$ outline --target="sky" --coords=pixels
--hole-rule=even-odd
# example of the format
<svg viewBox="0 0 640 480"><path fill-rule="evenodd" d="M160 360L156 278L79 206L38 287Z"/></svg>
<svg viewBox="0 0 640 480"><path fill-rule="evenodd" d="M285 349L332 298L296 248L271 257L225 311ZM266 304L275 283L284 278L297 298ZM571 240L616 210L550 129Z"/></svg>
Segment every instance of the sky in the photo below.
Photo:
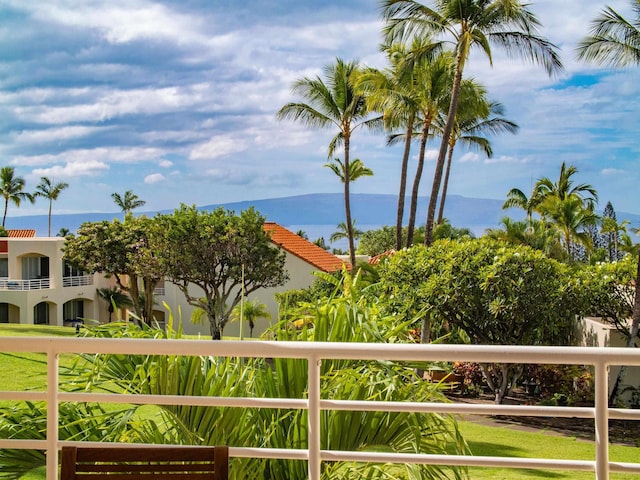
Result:
<svg viewBox="0 0 640 480"><path fill-rule="evenodd" d="M338 57L381 68L387 65L378 48L382 40L379 3L375 0L1 0L0 5L0 166L12 166L26 181L26 191L33 191L43 176L70 184L53 205L54 214L118 211L110 194L131 190L146 203L144 211L170 210L182 204L205 205L315 193L342 192L338 178L327 168L327 146L335 131L312 129L290 121L277 121L276 112L288 102L302 100L291 93L292 82L305 76L323 75L323 68ZM576 61L575 44L588 33L589 23L607 4L631 19L630 0L533 0L530 7L542 22L541 34L557 45L565 70L551 79L542 68L518 59L508 59L495 47L493 66L482 55L472 54L466 73L485 85L491 99L503 103L506 117L521 126L518 134L492 137L493 158L456 147L449 193L481 198L504 199L507 191L515 186L528 194L539 177L557 178L562 161L579 169L575 181L591 184L599 193L601 210L609 200L619 212L640 213L640 141L640 68L612 70ZM352 140L352 158L360 158L375 174L358 180L352 187L353 192L398 194L401 146L387 147L385 137L358 130ZM439 141L430 144L420 194L429 195ZM40 198L35 204L9 205L9 216L47 214L48 202ZM415 168L416 145L411 168Z"/></svg>

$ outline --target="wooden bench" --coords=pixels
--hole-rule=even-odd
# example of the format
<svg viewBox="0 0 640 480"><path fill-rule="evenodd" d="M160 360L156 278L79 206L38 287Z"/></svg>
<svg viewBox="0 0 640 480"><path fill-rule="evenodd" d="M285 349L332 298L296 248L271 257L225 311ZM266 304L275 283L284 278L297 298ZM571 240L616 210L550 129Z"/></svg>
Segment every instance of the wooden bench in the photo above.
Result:
<svg viewBox="0 0 640 480"><path fill-rule="evenodd" d="M173 447L132 447L118 448L106 445L100 448L82 447L63 447L61 459L61 480L149 480L153 479L174 480L228 480L228 446L202 447L179 446Z"/></svg>

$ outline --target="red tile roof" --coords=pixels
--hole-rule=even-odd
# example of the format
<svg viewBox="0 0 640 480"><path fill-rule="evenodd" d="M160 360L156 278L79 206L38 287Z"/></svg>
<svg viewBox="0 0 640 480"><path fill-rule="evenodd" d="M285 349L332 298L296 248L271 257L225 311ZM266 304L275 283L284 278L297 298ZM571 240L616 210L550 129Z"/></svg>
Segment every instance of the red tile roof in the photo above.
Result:
<svg viewBox="0 0 640 480"><path fill-rule="evenodd" d="M264 227L264 231L270 235L273 242L285 250L312 265L319 270L327 272L335 271L341 269L345 262L329 252L283 227L273 222L265 222Z"/></svg>
<svg viewBox="0 0 640 480"><path fill-rule="evenodd" d="M8 231L7 229L8 237L9 238L30 238L35 237L36 231L37 230L31 229L9 229Z"/></svg>
<svg viewBox="0 0 640 480"><path fill-rule="evenodd" d="M371 258L370 259L368 263L372 265L377 265L382 261L388 258L394 254L395 250L391 249L391 250L386 251Z"/></svg>

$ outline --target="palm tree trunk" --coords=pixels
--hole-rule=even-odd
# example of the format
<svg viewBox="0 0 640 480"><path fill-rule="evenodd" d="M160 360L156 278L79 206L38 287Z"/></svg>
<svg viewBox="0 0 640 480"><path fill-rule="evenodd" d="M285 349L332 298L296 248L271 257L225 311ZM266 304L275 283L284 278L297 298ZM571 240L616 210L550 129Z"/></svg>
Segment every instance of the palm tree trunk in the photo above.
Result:
<svg viewBox="0 0 640 480"><path fill-rule="evenodd" d="M350 192L349 185L350 187L349 166L349 150L350 142L348 130L344 136L344 148L345 152L344 161L344 196L347 233L349 246L350 262L353 268L355 268L355 245L354 240L350 206Z"/></svg>
<svg viewBox="0 0 640 480"><path fill-rule="evenodd" d="M446 168L445 175L443 183L443 187L441 196L437 222L438 225L442 222L445 202L448 188L448 184L450 173L452 160L453 150L453 145L450 145L448 151Z"/></svg>
<svg viewBox="0 0 640 480"><path fill-rule="evenodd" d="M5 198L4 212L2 224L2 227L5 227L6 215L7 217L8 203L9 202L8 198Z"/></svg>
<svg viewBox="0 0 640 480"><path fill-rule="evenodd" d="M634 348L636 344L636 339L640 330L640 252L639 252L634 294L634 301L632 313L632 321L628 339L627 340L627 348ZM609 403L611 406L615 406L621 385L622 386L626 373L627 367L623 365L620 368L609 398Z"/></svg>
<svg viewBox="0 0 640 480"><path fill-rule="evenodd" d="M464 57L463 53L459 48L456 58L456 67L452 92L447 119L446 123L443 130L441 144L434 174L434 178L427 213L425 237L424 244L429 247L433 240L433 232L435 212L442 176L446 156L457 110L464 63Z"/></svg>
<svg viewBox="0 0 640 480"><path fill-rule="evenodd" d="M48 216L48 237L51 237L51 224L52 206L52 199L50 199L49 209Z"/></svg>
<svg viewBox="0 0 640 480"><path fill-rule="evenodd" d="M413 184L410 207L409 220L408 219L406 246L409 247L413 244L413 240L415 228L417 205L418 201L419 187L424 166L424 160L427 140L431 121L430 116L424 119L422 132L420 140L420 145L418 157L418 162Z"/></svg>
<svg viewBox="0 0 640 480"><path fill-rule="evenodd" d="M408 167L408 163L410 152L411 142L413 130L413 124L415 115L412 111L408 120L408 124L405 135L405 142L401 168L401 174L399 191L396 224L396 250L400 250L403 246L402 237L403 220L406 190Z"/></svg>

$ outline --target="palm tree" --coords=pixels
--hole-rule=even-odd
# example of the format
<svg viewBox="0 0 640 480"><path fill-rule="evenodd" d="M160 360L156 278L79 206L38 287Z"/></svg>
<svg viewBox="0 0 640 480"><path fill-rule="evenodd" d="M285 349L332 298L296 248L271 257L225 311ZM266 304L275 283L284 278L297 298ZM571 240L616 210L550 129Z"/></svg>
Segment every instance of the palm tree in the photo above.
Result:
<svg viewBox="0 0 640 480"><path fill-rule="evenodd" d="M485 89L479 86L478 97L472 101L461 101L457 112L453 130L449 142L446 166L438 215L436 224L440 224L443 220L444 209L447 193L453 154L456 144L460 142L473 149L481 150L491 159L493 152L490 141L485 137L480 135L487 133L494 134L506 132L515 134L519 128L517 124L504 118L504 106L498 102L488 102L485 97Z"/></svg>
<svg viewBox="0 0 640 480"><path fill-rule="evenodd" d="M624 237L627 233L627 227L630 223L627 219L619 223L615 217L602 216L601 227L600 233L607 235L609 242L612 240L613 245L608 245L607 252L608 250L609 261L615 261L619 260L619 250L620 238Z"/></svg>
<svg viewBox="0 0 640 480"><path fill-rule="evenodd" d="M543 203L550 197L555 197L562 201L569 197L575 196L579 198L585 207L593 208L598 201L598 196L596 190L589 184L582 183L575 185L571 177L579 172L575 166L567 167L564 161L561 166L560 173L557 181L554 182L547 177L543 177L538 180L534 187L537 196L541 198Z"/></svg>
<svg viewBox="0 0 640 480"><path fill-rule="evenodd" d="M349 229L347 227L344 222L340 222L337 226L337 231L333 233L330 237L330 242L336 242L340 240L348 237L348 233ZM356 228L355 225L356 223L354 219L351 227L351 231L354 239L358 239L363 233L363 231Z"/></svg>
<svg viewBox="0 0 640 480"><path fill-rule="evenodd" d="M388 41L403 41L409 38L448 35L452 37L456 56L455 71L446 123L442 133L442 137L427 214L425 245L431 245L436 205L450 137L452 132L459 99L462 77L466 62L473 47L479 47L492 62L491 44L497 45L506 50L508 54L521 56L542 64L549 74L559 71L562 66L553 44L536 34L540 23L534 14L529 10L527 5L517 0L508 1L500 0L438 0L433 8L415 0L383 0L382 5L382 15L387 24L385 30Z"/></svg>
<svg viewBox="0 0 640 480"><path fill-rule="evenodd" d="M248 322L250 330L250 338L252 338L253 332L255 325L255 321L260 318L270 319L271 316L265 305L257 300L253 301L246 300L235 307L233 311L233 318L237 319L241 322L240 329L244 328L243 327L242 323L245 319Z"/></svg>
<svg viewBox="0 0 640 480"><path fill-rule="evenodd" d="M47 177L41 177L40 183L36 186L36 190L33 197L41 196L49 200L48 223L48 236L51 237L51 227L52 205L53 201L58 199L59 194L65 189L69 187L69 183L61 182L55 184Z"/></svg>
<svg viewBox="0 0 640 480"><path fill-rule="evenodd" d="M146 204L146 201L139 199L139 197L130 190L127 190L122 196L117 193L112 193L111 195L116 205L120 208L124 215L124 217L133 210L142 206Z"/></svg>
<svg viewBox="0 0 640 480"><path fill-rule="evenodd" d="M15 176L15 169L12 167L3 167L0 171L0 192L5 201L3 218L2 223L2 227L5 227L8 205L10 201L18 207L20 206L22 200L27 199L33 203L34 199L33 195L23 191L24 190L25 182L23 178Z"/></svg>
<svg viewBox="0 0 640 480"><path fill-rule="evenodd" d="M335 63L325 66L325 81L319 77L310 78L305 77L296 81L292 88L293 93L302 97L310 103L294 102L284 105L277 114L278 119L288 119L301 122L309 126L322 128L337 127L338 131L329 143L328 158L332 157L338 147L342 145L344 149L344 196L346 223L348 230L350 253L352 265L355 265L355 252L353 234L351 230L350 185L350 145L352 133L362 126L375 126L376 122L367 121L368 111L364 95L355 90L355 81L359 71L357 61L346 62L338 58Z"/></svg>
<svg viewBox="0 0 640 480"><path fill-rule="evenodd" d="M525 210L527 217L527 223L531 226L533 222L533 214L536 210L543 199L534 188L529 198L524 192L517 188L513 188L507 193L507 197L502 206L503 210L516 207Z"/></svg>
<svg viewBox="0 0 640 480"><path fill-rule="evenodd" d="M56 235L56 236L61 237L65 237L70 234L70 230L69 229L65 227L61 227L59 231Z"/></svg>
<svg viewBox="0 0 640 480"><path fill-rule="evenodd" d="M108 303L109 323L112 321L112 315L117 308L129 307L133 305L133 303L128 295L122 292L119 288L115 287L109 288L105 287L96 289L97 295Z"/></svg>
<svg viewBox="0 0 640 480"><path fill-rule="evenodd" d="M582 199L576 195L572 195L564 198L553 196L546 199L540 207L544 217L549 219L551 223L551 227L556 229L561 235L568 256L571 256L571 247L572 241L582 245L589 251L591 247L591 236L583 229L589 225L594 225L598 222L599 218L593 211L591 207L585 206Z"/></svg>
<svg viewBox="0 0 640 480"><path fill-rule="evenodd" d="M584 38L577 46L578 58L586 61L618 67L640 64L640 0L630 0L635 16L634 20L627 20L609 6L608 6L593 20L590 35Z"/></svg>
<svg viewBox="0 0 640 480"><path fill-rule="evenodd" d="M347 179L351 182L353 182L359 178L365 176L373 176L373 170L365 166L363 162L358 158L349 163L349 171L347 175L345 165L339 158L335 158L323 166L329 168L338 176L342 183L346 183Z"/></svg>

